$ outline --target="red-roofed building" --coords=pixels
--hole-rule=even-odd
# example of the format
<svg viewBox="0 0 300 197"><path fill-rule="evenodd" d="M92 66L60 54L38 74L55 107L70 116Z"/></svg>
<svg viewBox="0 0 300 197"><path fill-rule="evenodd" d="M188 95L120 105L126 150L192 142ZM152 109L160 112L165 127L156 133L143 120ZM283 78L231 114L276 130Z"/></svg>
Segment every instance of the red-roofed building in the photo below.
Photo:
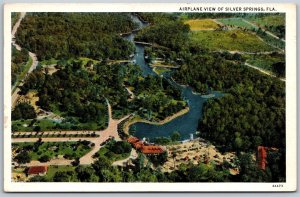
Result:
<svg viewBox="0 0 300 197"><path fill-rule="evenodd" d="M144 145L143 141L138 141L134 143L133 144L134 148L137 150L141 149Z"/></svg>
<svg viewBox="0 0 300 197"><path fill-rule="evenodd" d="M267 160L267 148L262 146L258 146L257 161L260 169L265 170L267 161L266 158Z"/></svg>
<svg viewBox="0 0 300 197"><path fill-rule="evenodd" d="M141 140L140 140L136 137L130 137L127 139L127 143L128 141L136 150L140 150L142 153L147 154L160 154L164 152L163 148L161 146L149 145L145 144L145 142Z"/></svg>
<svg viewBox="0 0 300 197"><path fill-rule="evenodd" d="M140 140L136 137L130 137L127 139L127 143L128 142L132 144L137 142Z"/></svg>
<svg viewBox="0 0 300 197"><path fill-rule="evenodd" d="M164 150L159 146L152 146L148 145L150 146L143 146L141 150L142 153L147 154L160 154L164 152Z"/></svg>
<svg viewBox="0 0 300 197"><path fill-rule="evenodd" d="M45 175L47 173L48 167L49 166L34 166L30 167L28 171L28 175Z"/></svg>

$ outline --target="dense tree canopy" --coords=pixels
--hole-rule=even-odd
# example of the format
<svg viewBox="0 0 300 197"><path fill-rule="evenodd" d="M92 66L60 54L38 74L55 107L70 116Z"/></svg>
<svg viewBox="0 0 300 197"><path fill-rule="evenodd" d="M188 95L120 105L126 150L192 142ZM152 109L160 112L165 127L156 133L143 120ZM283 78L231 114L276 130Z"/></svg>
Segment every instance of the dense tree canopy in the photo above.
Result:
<svg viewBox="0 0 300 197"><path fill-rule="evenodd" d="M39 60L43 60L52 58L57 59L67 59L73 57L89 57L93 59L120 59L128 57L132 53L134 48L132 44L119 36L119 33L126 32L135 29L136 24L131 21L129 14L125 13L49 13L28 13L21 24L16 35L16 42L28 50L36 53Z"/></svg>
<svg viewBox="0 0 300 197"><path fill-rule="evenodd" d="M12 112L12 120L27 119L31 119L36 118L36 114L34 109L30 104L26 103L19 103L14 109Z"/></svg>
<svg viewBox="0 0 300 197"><path fill-rule="evenodd" d="M25 69L26 64L29 59L28 52L24 49L23 49L20 51L18 51L13 45L12 47L12 51L11 68L11 84L14 85L18 79L18 78Z"/></svg>

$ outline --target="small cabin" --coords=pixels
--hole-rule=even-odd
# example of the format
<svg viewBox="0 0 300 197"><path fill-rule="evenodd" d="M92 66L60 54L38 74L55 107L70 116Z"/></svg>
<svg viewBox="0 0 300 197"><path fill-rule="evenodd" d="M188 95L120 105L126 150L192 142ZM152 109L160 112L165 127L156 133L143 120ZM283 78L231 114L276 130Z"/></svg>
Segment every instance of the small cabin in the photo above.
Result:
<svg viewBox="0 0 300 197"><path fill-rule="evenodd" d="M38 175L43 176L41 175L46 175L48 170L48 166L34 166L30 167L28 171L28 175Z"/></svg>

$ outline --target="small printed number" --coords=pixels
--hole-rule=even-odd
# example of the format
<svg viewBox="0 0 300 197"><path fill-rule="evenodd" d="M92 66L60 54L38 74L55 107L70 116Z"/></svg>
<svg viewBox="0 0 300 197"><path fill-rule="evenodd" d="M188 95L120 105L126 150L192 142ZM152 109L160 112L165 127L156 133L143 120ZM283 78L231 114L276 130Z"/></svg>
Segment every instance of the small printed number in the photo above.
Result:
<svg viewBox="0 0 300 197"><path fill-rule="evenodd" d="M272 187L283 187L283 184L273 184Z"/></svg>

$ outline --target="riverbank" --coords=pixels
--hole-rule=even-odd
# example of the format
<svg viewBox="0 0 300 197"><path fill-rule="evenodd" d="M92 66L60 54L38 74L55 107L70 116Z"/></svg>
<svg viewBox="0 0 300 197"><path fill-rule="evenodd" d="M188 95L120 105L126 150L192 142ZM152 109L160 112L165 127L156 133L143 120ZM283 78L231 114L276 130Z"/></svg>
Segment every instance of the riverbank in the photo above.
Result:
<svg viewBox="0 0 300 197"><path fill-rule="evenodd" d="M158 122L153 122L146 120L143 119L138 116L134 116L134 117L129 119L124 125L123 127L123 131L127 134L129 134L129 127L134 124L139 122L144 123L155 125L162 125L167 123L178 117L183 115L189 112L190 108L188 107L187 107L182 110L172 115L165 118L165 119Z"/></svg>

